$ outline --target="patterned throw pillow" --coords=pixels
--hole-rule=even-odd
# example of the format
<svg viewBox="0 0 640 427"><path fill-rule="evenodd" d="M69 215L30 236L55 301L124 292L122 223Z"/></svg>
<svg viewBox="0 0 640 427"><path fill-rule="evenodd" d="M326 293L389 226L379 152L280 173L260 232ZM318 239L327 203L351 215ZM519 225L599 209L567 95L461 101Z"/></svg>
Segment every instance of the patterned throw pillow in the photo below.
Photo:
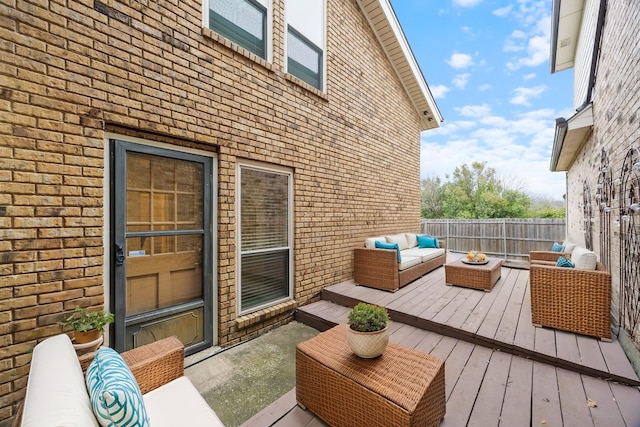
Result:
<svg viewBox="0 0 640 427"><path fill-rule="evenodd" d="M90 365L86 374L86 382L95 415L102 427L150 427L149 419L145 409L141 392L136 380L126 363L118 353L110 348L100 348L97 352L95 358Z"/></svg>
<svg viewBox="0 0 640 427"><path fill-rule="evenodd" d="M564 246L556 242L554 242L552 246L551 251L556 252L563 252L564 248Z"/></svg>
<svg viewBox="0 0 640 427"><path fill-rule="evenodd" d="M573 268L574 268L574 264L569 260L564 257L560 256L558 259L556 266L558 267Z"/></svg>

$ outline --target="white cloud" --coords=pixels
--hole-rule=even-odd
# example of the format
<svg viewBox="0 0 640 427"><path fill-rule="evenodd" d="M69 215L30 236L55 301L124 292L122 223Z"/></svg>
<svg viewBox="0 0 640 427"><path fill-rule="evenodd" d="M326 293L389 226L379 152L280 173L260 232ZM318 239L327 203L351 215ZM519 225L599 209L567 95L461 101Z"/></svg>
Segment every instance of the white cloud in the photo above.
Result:
<svg viewBox="0 0 640 427"><path fill-rule="evenodd" d="M450 58L447 62L452 68L459 69L466 68L474 63L471 55L459 53L453 53Z"/></svg>
<svg viewBox="0 0 640 427"><path fill-rule="evenodd" d="M466 86L471 75L472 74L466 73L462 74L458 74L453 78L452 82L456 87L460 89L464 89Z"/></svg>
<svg viewBox="0 0 640 427"><path fill-rule="evenodd" d="M565 179L563 173L553 173L549 171L551 149L555 124L553 118L558 116L559 112L548 108L529 111L510 118L490 114L489 105L476 105L459 108L460 114L479 118L478 122L465 120L445 124L439 133L432 131L424 132L421 139L421 177L437 176L444 180L446 175L450 176L456 167L476 161L485 161L489 167L495 168L500 176L505 176L523 185L522 191L532 194L545 196L560 200L565 190Z"/></svg>
<svg viewBox="0 0 640 427"><path fill-rule="evenodd" d="M522 88L522 87L514 89L515 95L508 101L512 104L517 105L531 106L529 100L536 97L540 96L546 89L546 85L541 85L530 88Z"/></svg>
<svg viewBox="0 0 640 427"><path fill-rule="evenodd" d="M483 84L478 87L478 91L482 91L480 92L486 91L492 88L490 84Z"/></svg>
<svg viewBox="0 0 640 427"><path fill-rule="evenodd" d="M491 111L490 105L486 104L480 105L470 105L461 107L457 107L453 108L462 116L467 117L483 117L488 116Z"/></svg>
<svg viewBox="0 0 640 427"><path fill-rule="evenodd" d="M447 86L443 85L437 85L433 86L429 86L429 88L432 94L436 99L440 98L444 98L446 97L446 93L450 90Z"/></svg>
<svg viewBox="0 0 640 427"><path fill-rule="evenodd" d="M507 68L513 71L517 70L523 66L532 67L538 66L548 60L549 50L549 38L541 36L536 36L529 39L527 50L528 57L520 58L514 62L507 62Z"/></svg>
<svg viewBox="0 0 640 427"><path fill-rule="evenodd" d="M530 73L522 76L523 80L530 80L535 78L536 77L536 73Z"/></svg>
<svg viewBox="0 0 640 427"><path fill-rule="evenodd" d="M508 16L512 9L512 5L508 5L508 6L494 10L492 13L494 15L500 17L504 17Z"/></svg>
<svg viewBox="0 0 640 427"><path fill-rule="evenodd" d="M461 7L473 7L480 3L483 0L453 0L454 5Z"/></svg>

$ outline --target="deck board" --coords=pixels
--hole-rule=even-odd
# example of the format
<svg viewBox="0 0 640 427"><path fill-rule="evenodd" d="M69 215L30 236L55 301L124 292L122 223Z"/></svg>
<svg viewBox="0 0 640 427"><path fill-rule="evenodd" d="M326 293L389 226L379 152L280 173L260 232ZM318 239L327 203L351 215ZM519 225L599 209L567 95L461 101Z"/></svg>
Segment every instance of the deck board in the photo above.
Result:
<svg viewBox="0 0 640 427"><path fill-rule="evenodd" d="M323 300L300 308L298 312L321 317L326 325L345 323L349 308L339 303L363 301L385 305L392 315L403 321L392 321L390 341L445 359L445 383L447 410L442 426L594 426L640 426L640 392L637 387L604 379L608 374L631 384L640 384L638 378L616 339L610 342L547 328L534 327L531 323L528 271L503 267L502 276L491 292L444 285L444 268L438 269L393 293L355 285L351 280L323 290ZM293 390L285 400L274 404L270 415L242 427L262 427L271 425L281 427L326 427L323 422L295 405L295 394ZM587 407L587 399L595 400L597 408Z"/></svg>

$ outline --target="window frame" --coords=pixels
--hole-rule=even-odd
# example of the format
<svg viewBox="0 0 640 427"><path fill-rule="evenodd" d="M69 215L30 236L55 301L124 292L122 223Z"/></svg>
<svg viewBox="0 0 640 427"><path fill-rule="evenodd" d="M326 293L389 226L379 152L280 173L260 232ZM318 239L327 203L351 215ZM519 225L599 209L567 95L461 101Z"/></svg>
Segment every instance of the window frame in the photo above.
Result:
<svg viewBox="0 0 640 427"><path fill-rule="evenodd" d="M272 0L266 0L266 6L256 0L240 0L257 9L264 12L263 17L263 22L264 54L262 55L258 52L247 45L242 43L238 38L231 36L232 32L230 29L229 32L222 31L218 28L214 28L211 24L211 4L216 0L205 0L203 3L203 27L208 29L222 37L230 41L234 44L250 52L260 58L266 61L271 62L272 31L271 27L272 17Z"/></svg>
<svg viewBox="0 0 640 427"><path fill-rule="evenodd" d="M327 0L320 0L322 4L322 46L318 46L294 26L290 24L289 15L285 16L285 24L283 29L284 35L284 58L285 72L299 80L303 81L321 92L325 92L326 88L327 63L326 59L327 45ZM291 73L289 66L289 61L288 38L290 29L295 36L314 50L318 49L320 53L319 57L320 61L319 72L319 87L312 84L295 74Z"/></svg>
<svg viewBox="0 0 640 427"><path fill-rule="evenodd" d="M244 315L294 299L293 298L294 284L294 234L293 230L294 224L293 213L294 215L293 199L293 170L288 168L271 165L266 165L256 162L246 160L237 162L236 175L236 282L236 306L238 315ZM249 169L255 171L287 176L287 204L288 209L287 213L288 217L287 226L287 246L267 249L255 249L247 251L242 251L242 208L241 204L242 196L241 192L242 182L242 169ZM288 296L245 309L242 306L242 256L247 255L270 252L275 253L284 250L288 250Z"/></svg>
<svg viewBox="0 0 640 427"><path fill-rule="evenodd" d="M324 89L324 50L316 45L297 30L292 25L288 24L287 27L287 41L290 33L291 34L313 51L318 54L318 71L317 86L313 81L309 81L313 78L309 74L304 72L309 69L289 56L287 47L286 59L287 61L287 72L290 74L321 91ZM292 66L291 61L295 62L295 68L303 71L299 74L292 72Z"/></svg>

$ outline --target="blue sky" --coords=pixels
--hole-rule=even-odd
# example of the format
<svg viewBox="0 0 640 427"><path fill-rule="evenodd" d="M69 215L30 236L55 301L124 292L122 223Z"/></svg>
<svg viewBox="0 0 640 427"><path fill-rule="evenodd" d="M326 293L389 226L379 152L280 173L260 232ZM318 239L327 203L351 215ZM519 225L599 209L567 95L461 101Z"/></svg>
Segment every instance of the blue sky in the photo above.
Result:
<svg viewBox="0 0 640 427"><path fill-rule="evenodd" d="M572 116L572 70L549 74L549 43L552 0L390 0L402 28L444 119L439 129L422 132L421 140L421 178L451 175L456 166L485 160L511 188L519 189L531 195L560 200L565 192L565 173L549 171L554 134L555 118Z"/></svg>

